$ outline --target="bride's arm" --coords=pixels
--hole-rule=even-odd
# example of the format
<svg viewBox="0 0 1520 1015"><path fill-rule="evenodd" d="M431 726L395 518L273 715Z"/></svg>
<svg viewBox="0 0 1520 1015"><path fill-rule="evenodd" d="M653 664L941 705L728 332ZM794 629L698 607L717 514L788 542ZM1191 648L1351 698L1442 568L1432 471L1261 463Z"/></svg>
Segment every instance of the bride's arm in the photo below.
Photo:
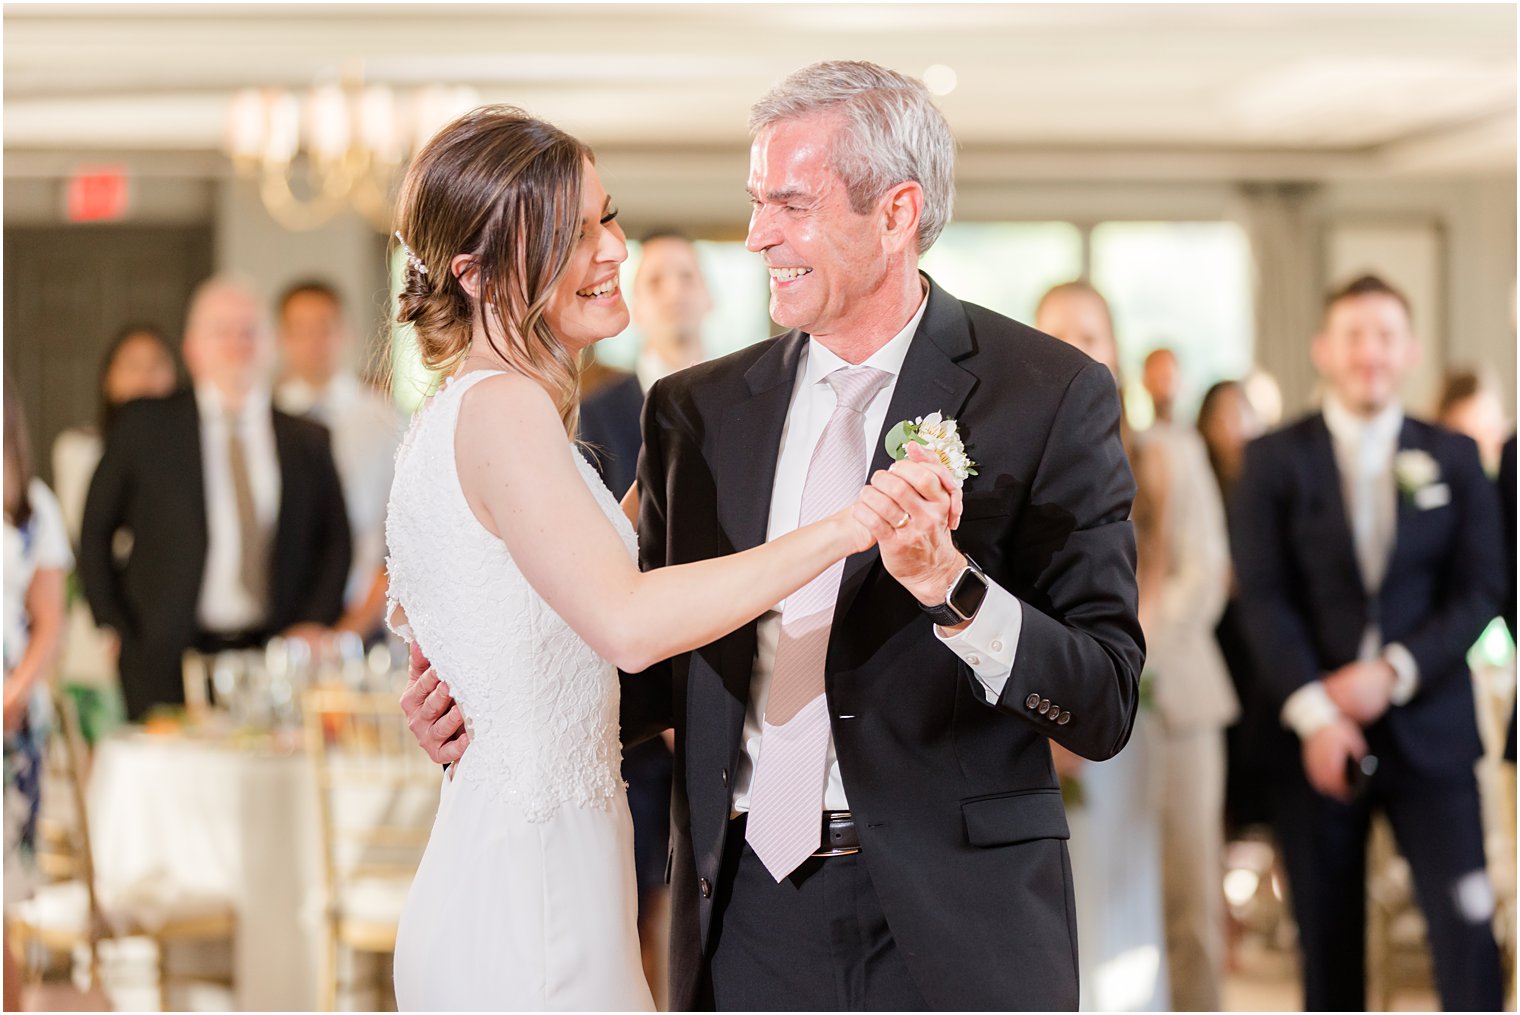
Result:
<svg viewBox="0 0 1520 1015"><path fill-rule="evenodd" d="M486 528L503 539L518 566L538 593L594 650L626 672L639 672L655 662L708 643L762 614L842 557L870 546L873 538L848 509L761 546L721 558L641 572L582 479L569 448L560 418L547 394L537 383L517 375L502 375L482 381L464 395L455 441L460 483L473 511Z"/></svg>

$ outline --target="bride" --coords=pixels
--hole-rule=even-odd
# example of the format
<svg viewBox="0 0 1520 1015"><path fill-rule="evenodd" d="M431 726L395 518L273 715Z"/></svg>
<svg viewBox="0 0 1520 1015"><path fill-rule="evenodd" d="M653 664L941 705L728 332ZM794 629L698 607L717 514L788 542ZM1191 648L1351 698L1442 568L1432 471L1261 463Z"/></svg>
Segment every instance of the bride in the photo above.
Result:
<svg viewBox="0 0 1520 1015"><path fill-rule="evenodd" d="M424 364L449 378L415 419L398 455L387 525L392 627L425 648L465 718L471 750L445 777L436 822L402 916L395 952L396 998L401 1009L653 1009L639 959L630 818L619 776L618 675L706 644L762 614L838 560L872 544L859 503L768 544L728 557L640 573L631 522L576 447L577 363L583 349L624 329L630 317L617 285L626 243L588 147L554 127L508 107L486 107L447 126L416 156L403 185L397 225L409 257L397 319L414 326Z"/></svg>

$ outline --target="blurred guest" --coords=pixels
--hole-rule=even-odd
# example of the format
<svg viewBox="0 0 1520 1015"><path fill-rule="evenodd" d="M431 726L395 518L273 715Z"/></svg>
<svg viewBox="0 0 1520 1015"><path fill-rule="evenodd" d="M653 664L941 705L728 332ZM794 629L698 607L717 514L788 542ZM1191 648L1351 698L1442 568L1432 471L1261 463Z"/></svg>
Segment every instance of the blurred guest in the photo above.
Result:
<svg viewBox="0 0 1520 1015"><path fill-rule="evenodd" d="M1237 586L1232 577L1229 597L1215 633L1241 707L1238 720L1226 730L1225 824L1227 833L1252 824L1262 824L1271 820L1267 796L1269 773L1260 756L1264 722L1269 737L1277 721L1254 703L1257 683L1253 675L1254 662L1245 638ZM1197 428L1207 448L1209 461L1228 517L1228 504L1242 467L1246 445L1264 430L1242 383L1228 379L1212 385L1200 404Z"/></svg>
<svg viewBox="0 0 1520 1015"><path fill-rule="evenodd" d="M325 426L331 434L332 450L343 486L354 556L345 593L345 612L337 627L368 637L380 631L385 607L385 513L404 417L388 398L363 383L349 367L354 339L338 291L325 282L310 279L288 288L279 301L279 324L283 377L275 392L275 406L292 416L305 417Z"/></svg>
<svg viewBox="0 0 1520 1015"><path fill-rule="evenodd" d="M1163 734L1159 739L1160 777L1162 785L1161 834L1168 959L1174 1010L1209 1011L1221 1009L1224 960L1223 833L1225 774L1225 730L1239 715L1239 701L1214 633L1226 605L1231 575L1227 532L1222 501L1203 440L1192 427L1171 421L1177 392L1177 359L1168 349L1152 353L1146 362L1147 387L1157 407L1157 420L1139 439L1136 480L1147 488L1148 519L1137 515L1142 551L1138 573L1141 625L1147 642L1147 664Z"/></svg>
<svg viewBox="0 0 1520 1015"><path fill-rule="evenodd" d="M80 570L96 621L120 637L120 672L128 717L140 721L154 705L183 703L181 656L191 646L207 652L261 645L272 633L308 635L339 620L350 561L350 542L341 489L325 428L272 409L267 377L272 348L267 321L256 297L240 284L219 278L204 282L190 301L183 348L194 390L165 399L132 403L119 411L88 494L81 537ZM111 548L119 529L132 534L131 553L119 563Z"/></svg>
<svg viewBox="0 0 1520 1015"><path fill-rule="evenodd" d="M1444 427L1472 438L1477 444L1485 470L1492 476L1497 471L1503 446L1511 428L1505 414L1496 378L1490 370L1459 370L1448 372L1443 381L1437 404L1437 422Z"/></svg>
<svg viewBox="0 0 1520 1015"><path fill-rule="evenodd" d="M1083 1010L1163 1011L1171 1009L1163 901L1160 813L1162 809L1161 767L1165 754L1153 716L1142 707L1128 746L1116 758L1091 764L1051 742L1054 765L1074 800L1069 800L1072 829L1070 844L1081 947L1078 952ZM1109 368L1118 385L1118 352L1108 303L1097 290L1082 281L1057 285L1043 296L1036 311L1036 328L1074 346ZM1136 472L1134 522L1139 549L1137 569L1142 625L1148 611L1154 612L1157 584L1146 576L1164 558L1156 543L1161 531L1155 520L1153 501L1160 484L1144 469L1121 411L1121 435Z"/></svg>
<svg viewBox="0 0 1520 1015"><path fill-rule="evenodd" d="M702 323L713 306L694 244L682 234L671 231L658 231L644 236L634 281L631 311L643 342L634 373L623 373L582 402L580 437L590 446L593 462L613 493L620 497L633 485L641 442L640 419L645 391L656 381L703 359ZM657 1000L663 996L664 937L657 924L668 916L663 905L665 864L668 851L672 768L671 748L665 739L655 738L624 751L622 774L627 783L635 835L635 862L639 894L639 929L645 969Z"/></svg>
<svg viewBox="0 0 1520 1015"><path fill-rule="evenodd" d="M1141 383L1151 398L1155 420L1165 423L1172 423L1180 385L1179 365L1175 353L1171 348L1161 347L1148 354L1143 363Z"/></svg>
<svg viewBox="0 0 1520 1015"><path fill-rule="evenodd" d="M1501 592L1497 506L1472 440L1406 417L1397 392L1418 355L1406 297L1381 280L1367 275L1331 294L1311 355L1327 389L1322 410L1250 444L1233 502L1232 533L1241 596L1258 673L1295 742L1279 740L1276 821L1299 931L1306 1008L1310 1010L1364 1010L1366 841L1372 807L1384 808L1410 869L1428 928L1439 994L1446 1010L1499 1010L1503 1001L1499 960L1491 925L1495 896L1486 871L1475 764L1481 752L1466 652L1497 610Z"/></svg>
<svg viewBox="0 0 1520 1015"><path fill-rule="evenodd" d="M657 231L642 238L639 264L635 275L631 312L643 343L633 372L620 372L582 403L581 438L590 446L594 464L615 496L622 497L633 483L640 445L640 417L644 393L657 380L703 360L702 323L713 306L693 242L675 231Z"/></svg>
<svg viewBox="0 0 1520 1015"><path fill-rule="evenodd" d="M52 454L54 482L71 538L77 546L88 486L102 453L104 436L118 408L127 402L141 398L163 398L174 392L181 382L178 359L168 340L156 328L145 325L131 325L121 330L108 346L103 356L99 371L97 415L94 421L72 427L62 432L54 442Z"/></svg>
<svg viewBox="0 0 1520 1015"><path fill-rule="evenodd" d="M182 373L176 352L161 332L154 327L140 324L123 327L105 350L100 366L95 420L61 432L53 446L53 477L71 541L77 548L87 490L102 454L104 440L119 407L138 398L164 398L181 387ZM101 729L119 716L114 639L97 629L86 602L80 597L71 597L60 673L78 699L81 722L88 736L98 735Z"/></svg>
<svg viewBox="0 0 1520 1015"><path fill-rule="evenodd" d="M40 804L42 765L42 740L47 713L47 685L59 654L63 634L65 576L73 561L60 507L49 489L32 475L31 450L19 400L8 378L4 389L4 632L4 899L7 909L28 897L36 884L36 827ZM20 980L6 931L5 938L5 1010L18 1010Z"/></svg>

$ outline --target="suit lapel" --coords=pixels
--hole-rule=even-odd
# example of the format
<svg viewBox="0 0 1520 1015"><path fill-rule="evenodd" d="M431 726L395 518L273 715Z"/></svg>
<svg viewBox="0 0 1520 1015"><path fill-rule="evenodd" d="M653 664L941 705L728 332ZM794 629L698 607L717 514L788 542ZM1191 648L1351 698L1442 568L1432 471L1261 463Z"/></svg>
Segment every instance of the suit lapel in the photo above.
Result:
<svg viewBox="0 0 1520 1015"><path fill-rule="evenodd" d="M1398 488L1397 475L1395 471L1395 496L1396 508L1393 541L1384 576L1384 586L1388 585L1410 544L1413 527L1418 524L1421 513L1413 502L1413 498L1405 496ZM1401 424L1397 447L1398 452L1414 449L1426 450L1414 423L1406 416Z"/></svg>
<svg viewBox="0 0 1520 1015"><path fill-rule="evenodd" d="M795 331L779 337L744 375L746 393L724 409L719 428L715 456L710 465L715 483L719 526L735 552L758 546L766 540L779 448L801 352L808 337ZM752 621L720 641L718 659L712 660L735 707L728 713L728 741L735 749L742 736L744 705L748 700L756 649L756 621Z"/></svg>
<svg viewBox="0 0 1520 1015"><path fill-rule="evenodd" d="M270 545L270 579L269 590L272 604L279 592L274 583L279 563L287 559L283 544L284 540L301 528L295 523L301 500L301 476L299 466L299 438L295 431L296 421L277 410L272 410L275 449L281 481L281 492L276 525Z"/></svg>
<svg viewBox="0 0 1520 1015"><path fill-rule="evenodd" d="M897 422L939 412L947 418L957 418L979 379L956 363L975 349L962 304L931 281L927 308L912 341L892 395L882 432L876 436L872 461L866 477L891 466L892 460L884 446L885 436ZM864 582L880 558L879 550L874 547L846 560L835 611L836 623L847 615Z"/></svg>
<svg viewBox="0 0 1520 1015"><path fill-rule="evenodd" d="M716 486L719 523L737 552L765 542L781 436L793 390L798 362L808 337L795 331L780 337L743 377L749 393L728 407L723 415L712 469Z"/></svg>

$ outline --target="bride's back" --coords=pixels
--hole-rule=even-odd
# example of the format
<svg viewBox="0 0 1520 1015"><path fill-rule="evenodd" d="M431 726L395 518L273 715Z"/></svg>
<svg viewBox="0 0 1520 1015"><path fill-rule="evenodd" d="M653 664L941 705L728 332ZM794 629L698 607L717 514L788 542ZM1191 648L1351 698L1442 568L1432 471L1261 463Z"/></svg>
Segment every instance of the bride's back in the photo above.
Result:
<svg viewBox="0 0 1520 1015"><path fill-rule="evenodd" d="M513 801L530 820L545 820L563 803L604 807L620 793L617 670L593 651L529 584L501 539L487 531L474 514L461 487L455 457L455 433L465 392L494 371L479 371L449 381L415 419L399 451L387 517L390 610L403 609L412 633L464 714L471 743L459 766L459 775L496 798ZM634 553L634 534L611 495L577 450L565 445L600 504Z"/></svg>

